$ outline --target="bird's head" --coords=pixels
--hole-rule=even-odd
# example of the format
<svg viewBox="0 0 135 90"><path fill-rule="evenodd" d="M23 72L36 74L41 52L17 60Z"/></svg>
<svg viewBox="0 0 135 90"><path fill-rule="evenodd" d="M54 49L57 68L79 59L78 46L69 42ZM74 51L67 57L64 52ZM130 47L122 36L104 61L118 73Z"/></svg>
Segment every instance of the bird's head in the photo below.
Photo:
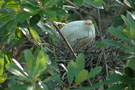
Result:
<svg viewBox="0 0 135 90"><path fill-rule="evenodd" d="M85 20L84 22L85 30L89 30L87 31L91 30L89 31L95 31L95 29L94 25L91 20Z"/></svg>
<svg viewBox="0 0 135 90"><path fill-rule="evenodd" d="M90 20L85 20L85 24L89 26L94 24L92 22L91 20Z"/></svg>

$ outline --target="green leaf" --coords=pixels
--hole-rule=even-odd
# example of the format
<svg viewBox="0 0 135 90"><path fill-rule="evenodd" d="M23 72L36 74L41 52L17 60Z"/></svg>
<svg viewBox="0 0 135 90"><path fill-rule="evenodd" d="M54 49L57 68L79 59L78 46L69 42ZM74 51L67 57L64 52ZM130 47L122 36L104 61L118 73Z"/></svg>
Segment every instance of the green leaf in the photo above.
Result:
<svg viewBox="0 0 135 90"><path fill-rule="evenodd" d="M91 73L90 71L87 77L87 79L95 77L95 75L96 75L101 72L102 68L103 67L98 66L96 67L92 70L91 69Z"/></svg>
<svg viewBox="0 0 135 90"><path fill-rule="evenodd" d="M97 48L107 46L106 44L102 42L98 42L97 44L96 42L96 46Z"/></svg>
<svg viewBox="0 0 135 90"><path fill-rule="evenodd" d="M123 20L126 25L128 32L130 29L130 25L128 19L123 15L121 15L121 16Z"/></svg>
<svg viewBox="0 0 135 90"><path fill-rule="evenodd" d="M130 42L130 38L129 40L128 36L126 36L122 30L123 29L112 27L111 26L108 30L111 34L124 41L126 41Z"/></svg>
<svg viewBox="0 0 135 90"><path fill-rule="evenodd" d="M25 79L26 77L26 75L24 71L20 69L17 65L13 64L7 64L6 67L9 72L15 75L21 77L19 78Z"/></svg>
<svg viewBox="0 0 135 90"><path fill-rule="evenodd" d="M76 74L82 70L83 70L85 66L85 62L84 53L83 55L82 53L78 55L75 63L76 63L77 69L76 73L77 72Z"/></svg>
<svg viewBox="0 0 135 90"><path fill-rule="evenodd" d="M24 4L22 4L22 7L24 7L24 11L29 13L33 15L37 14L42 10L37 6L35 6L28 3Z"/></svg>
<svg viewBox="0 0 135 90"><path fill-rule="evenodd" d="M73 3L77 5L78 6L82 6L84 1L85 0L73 0Z"/></svg>
<svg viewBox="0 0 135 90"><path fill-rule="evenodd" d="M35 90L33 86L26 84L12 84L9 86L10 90Z"/></svg>
<svg viewBox="0 0 135 90"><path fill-rule="evenodd" d="M36 73L37 71L36 75L39 76L41 73L42 72L46 69L48 58L47 54L45 57L44 52L45 51L41 50L38 52L38 55L36 61L36 67L35 65L36 69Z"/></svg>
<svg viewBox="0 0 135 90"><path fill-rule="evenodd" d="M44 13L46 17L50 17L51 18L56 17L57 13L56 11L51 9L48 9L44 11Z"/></svg>
<svg viewBox="0 0 135 90"><path fill-rule="evenodd" d="M24 59L25 57L27 67L29 72L32 70L32 66L34 62L34 56L32 55L32 51L30 50L25 50L24 53Z"/></svg>
<svg viewBox="0 0 135 90"><path fill-rule="evenodd" d="M111 40L105 39L101 42L112 46L115 46L122 47L124 46L120 43L114 40Z"/></svg>
<svg viewBox="0 0 135 90"><path fill-rule="evenodd" d="M32 17L30 20L30 25L33 26L37 24L41 17L39 17L41 16L37 14L33 16Z"/></svg>
<svg viewBox="0 0 135 90"><path fill-rule="evenodd" d="M4 70L4 53L3 55L0 51L0 75L2 75Z"/></svg>
<svg viewBox="0 0 135 90"><path fill-rule="evenodd" d="M30 27L29 30L30 28L30 32L32 36L36 42L40 42L41 44L41 42L40 38L38 34L34 29Z"/></svg>
<svg viewBox="0 0 135 90"><path fill-rule="evenodd" d="M102 0L91 0L96 3L100 3L100 4L105 2Z"/></svg>
<svg viewBox="0 0 135 90"><path fill-rule="evenodd" d="M18 27L27 28L29 25L28 21L26 19L24 22L20 23L17 24Z"/></svg>
<svg viewBox="0 0 135 90"><path fill-rule="evenodd" d="M97 3L91 0L84 0L84 5L88 7L92 6L99 9L103 9L103 7L101 3Z"/></svg>
<svg viewBox="0 0 135 90"><path fill-rule="evenodd" d="M68 83L71 85L73 81L75 76L76 66L75 62L74 61L70 61L67 67L68 71L67 73Z"/></svg>
<svg viewBox="0 0 135 90"><path fill-rule="evenodd" d="M114 82L118 82L120 77L122 76L119 74L114 73L112 74L107 78L110 80Z"/></svg>
<svg viewBox="0 0 135 90"><path fill-rule="evenodd" d="M115 85L109 88L108 90L124 90L126 86L125 84L121 84L119 85Z"/></svg>
<svg viewBox="0 0 135 90"><path fill-rule="evenodd" d="M4 82L7 78L7 74L4 74L0 75L0 84Z"/></svg>
<svg viewBox="0 0 135 90"><path fill-rule="evenodd" d="M133 68L131 69L135 70L135 58L133 57L129 60L128 65L128 67Z"/></svg>
<svg viewBox="0 0 135 90"><path fill-rule="evenodd" d="M115 82L118 82L119 81L119 77L121 77L121 75L117 74L111 74L113 75L109 76L109 80L108 80L94 84L91 86L79 87L79 89L84 90L88 90L98 88L99 86L111 84Z"/></svg>
<svg viewBox="0 0 135 90"><path fill-rule="evenodd" d="M131 27L130 28L130 37L134 39L135 37L135 28Z"/></svg>
<svg viewBox="0 0 135 90"><path fill-rule="evenodd" d="M10 42L13 37L14 33L15 35L16 25L18 24L14 23L12 24L12 28L10 28L11 33L10 34L8 38L8 44Z"/></svg>
<svg viewBox="0 0 135 90"><path fill-rule="evenodd" d="M31 14L27 12L23 11L23 12L18 13L16 17L16 22L22 23L29 18L30 18Z"/></svg>
<svg viewBox="0 0 135 90"><path fill-rule="evenodd" d="M54 75L47 78L42 82L47 83L53 80L57 80L60 79L60 75L56 74L54 74Z"/></svg>
<svg viewBox="0 0 135 90"><path fill-rule="evenodd" d="M52 0L48 2L47 5L45 3L45 7L50 7L57 4L60 0Z"/></svg>
<svg viewBox="0 0 135 90"><path fill-rule="evenodd" d="M121 81L124 85L125 84L133 83L133 80L129 77L125 75L124 75L120 77L119 76L120 83Z"/></svg>
<svg viewBox="0 0 135 90"><path fill-rule="evenodd" d="M88 71L86 70L81 70L78 74L75 81L76 85L78 85L84 81L85 81L88 75Z"/></svg>

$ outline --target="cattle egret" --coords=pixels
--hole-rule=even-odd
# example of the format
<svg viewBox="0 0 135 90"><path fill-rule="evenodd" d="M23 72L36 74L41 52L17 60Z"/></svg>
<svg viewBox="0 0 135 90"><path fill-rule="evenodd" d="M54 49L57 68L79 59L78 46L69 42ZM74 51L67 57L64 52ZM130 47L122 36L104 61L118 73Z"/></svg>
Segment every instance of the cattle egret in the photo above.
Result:
<svg viewBox="0 0 135 90"><path fill-rule="evenodd" d="M74 50L82 49L82 48L86 46L90 43L92 42L92 41L95 37L95 29L94 25L91 20L81 20L79 21L74 21L67 24L60 30L61 32L66 38Z"/></svg>

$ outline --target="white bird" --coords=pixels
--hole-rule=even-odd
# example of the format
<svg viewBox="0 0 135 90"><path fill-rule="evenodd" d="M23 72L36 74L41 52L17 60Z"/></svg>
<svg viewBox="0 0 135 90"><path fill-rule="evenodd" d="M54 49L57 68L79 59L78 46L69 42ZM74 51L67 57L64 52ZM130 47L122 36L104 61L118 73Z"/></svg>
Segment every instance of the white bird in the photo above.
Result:
<svg viewBox="0 0 135 90"><path fill-rule="evenodd" d="M61 28L60 32L61 30L61 32L66 38L74 50L82 49L82 48L86 46L90 43L91 43L91 42L95 37L95 29L94 25L91 20L82 20L78 21L74 21L69 23L62 28Z"/></svg>

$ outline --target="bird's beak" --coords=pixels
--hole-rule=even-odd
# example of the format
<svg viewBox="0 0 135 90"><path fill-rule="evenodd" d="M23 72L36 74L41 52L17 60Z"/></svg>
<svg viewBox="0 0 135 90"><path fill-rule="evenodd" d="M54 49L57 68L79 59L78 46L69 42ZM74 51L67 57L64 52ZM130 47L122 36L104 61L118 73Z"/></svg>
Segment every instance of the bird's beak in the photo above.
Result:
<svg viewBox="0 0 135 90"><path fill-rule="evenodd" d="M92 21L89 20L85 22L87 25L93 25Z"/></svg>

